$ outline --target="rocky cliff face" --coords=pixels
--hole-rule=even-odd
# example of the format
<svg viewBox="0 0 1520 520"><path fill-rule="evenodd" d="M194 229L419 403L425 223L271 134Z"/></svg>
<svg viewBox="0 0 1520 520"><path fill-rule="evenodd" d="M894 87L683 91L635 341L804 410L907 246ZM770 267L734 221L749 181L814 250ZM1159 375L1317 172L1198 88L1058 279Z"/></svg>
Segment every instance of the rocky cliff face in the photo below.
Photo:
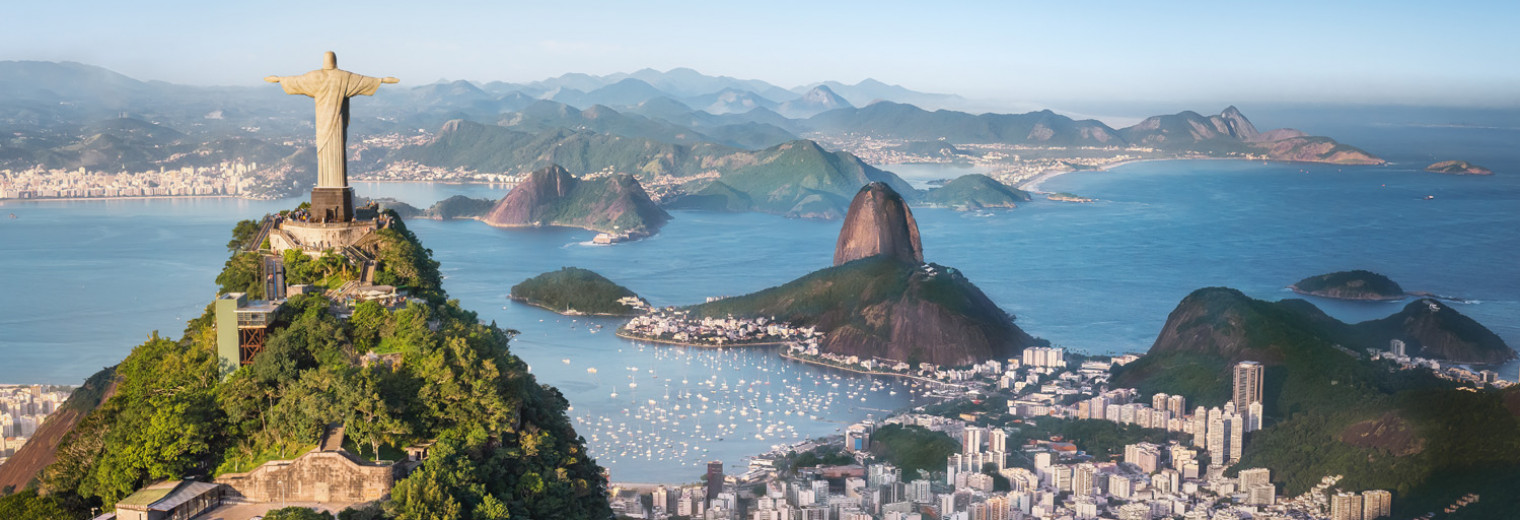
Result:
<svg viewBox="0 0 1520 520"><path fill-rule="evenodd" d="M558 165L552 165L531 173L492 208L485 220L492 225L511 226L537 225L550 210L562 199L568 196L571 190L578 182L568 171Z"/></svg>
<svg viewBox="0 0 1520 520"><path fill-rule="evenodd" d="M1244 141L1254 141L1261 135L1254 125L1233 105L1226 108L1220 115L1211 117L1210 120L1214 122L1222 133Z"/></svg>
<svg viewBox="0 0 1520 520"><path fill-rule="evenodd" d="M483 220L490 225L504 227L563 226L636 237L652 234L671 217L656 205L635 178L628 175L618 175L587 181L578 179L557 164L531 173L488 212Z"/></svg>
<svg viewBox="0 0 1520 520"><path fill-rule="evenodd" d="M906 203L898 193L884 183L873 182L860 189L852 200L836 245L834 265L838 266L850 261L879 255L883 255L912 264L923 263L924 259L917 225Z"/></svg>

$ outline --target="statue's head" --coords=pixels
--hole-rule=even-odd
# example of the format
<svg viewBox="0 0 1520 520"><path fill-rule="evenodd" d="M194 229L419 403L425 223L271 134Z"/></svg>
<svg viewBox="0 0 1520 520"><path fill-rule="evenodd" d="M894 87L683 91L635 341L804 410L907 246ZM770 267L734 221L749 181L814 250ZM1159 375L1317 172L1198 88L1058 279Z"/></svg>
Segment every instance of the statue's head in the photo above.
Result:
<svg viewBox="0 0 1520 520"><path fill-rule="evenodd" d="M324 56L323 70L332 70L337 68L337 61L336 54L332 51L327 51Z"/></svg>

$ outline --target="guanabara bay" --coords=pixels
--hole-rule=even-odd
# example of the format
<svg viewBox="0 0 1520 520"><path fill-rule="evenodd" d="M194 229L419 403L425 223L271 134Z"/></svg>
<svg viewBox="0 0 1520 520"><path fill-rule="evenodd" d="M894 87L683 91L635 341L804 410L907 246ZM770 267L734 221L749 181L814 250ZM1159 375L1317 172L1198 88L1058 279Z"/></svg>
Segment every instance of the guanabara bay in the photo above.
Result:
<svg viewBox="0 0 1520 520"><path fill-rule="evenodd" d="M863 3L442 2L403 4L210 2L190 8L144 3L32 2L0 10L0 167L0 520L1511 520L1520 509L1520 157L1514 31L1520 8L1501 3L1261 4Z"/></svg>

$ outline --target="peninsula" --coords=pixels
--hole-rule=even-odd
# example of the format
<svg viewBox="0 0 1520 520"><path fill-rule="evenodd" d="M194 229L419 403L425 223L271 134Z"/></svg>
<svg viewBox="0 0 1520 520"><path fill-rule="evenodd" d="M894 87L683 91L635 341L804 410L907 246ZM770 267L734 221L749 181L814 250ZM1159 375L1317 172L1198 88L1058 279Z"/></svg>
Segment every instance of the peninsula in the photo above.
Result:
<svg viewBox="0 0 1520 520"><path fill-rule="evenodd" d="M657 334L673 330L701 332L696 324L740 320L741 324L758 322L762 332L767 325L779 334L762 336L797 342L804 356L850 358L868 363L884 362L912 367L925 363L941 366L959 366L1012 357L1027 346L1048 344L1029 335L1014 324L1012 318L955 268L925 262L916 224L908 205L888 184L872 182L859 190L852 201L836 246L835 265L782 285L748 295L726 298L689 307L664 319L644 318L621 331L626 336L658 338Z"/></svg>

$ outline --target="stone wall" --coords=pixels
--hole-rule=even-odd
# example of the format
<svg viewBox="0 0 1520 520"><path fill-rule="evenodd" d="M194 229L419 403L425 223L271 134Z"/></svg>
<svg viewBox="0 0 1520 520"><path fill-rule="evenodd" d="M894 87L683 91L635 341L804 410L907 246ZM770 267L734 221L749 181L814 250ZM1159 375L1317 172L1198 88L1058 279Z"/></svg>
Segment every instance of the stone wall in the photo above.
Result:
<svg viewBox="0 0 1520 520"><path fill-rule="evenodd" d="M271 248L278 252L282 252L287 249L299 249L309 252L318 252L329 249L337 249L357 243L367 235L377 229L375 221L359 221L344 223L314 223L286 221L270 233Z"/></svg>
<svg viewBox="0 0 1520 520"><path fill-rule="evenodd" d="M346 452L313 450L293 460L270 461L247 473L227 474L217 478L215 482L229 486L228 496L252 502L278 502L358 503L382 499L391 491L395 480L393 467L366 464Z"/></svg>

